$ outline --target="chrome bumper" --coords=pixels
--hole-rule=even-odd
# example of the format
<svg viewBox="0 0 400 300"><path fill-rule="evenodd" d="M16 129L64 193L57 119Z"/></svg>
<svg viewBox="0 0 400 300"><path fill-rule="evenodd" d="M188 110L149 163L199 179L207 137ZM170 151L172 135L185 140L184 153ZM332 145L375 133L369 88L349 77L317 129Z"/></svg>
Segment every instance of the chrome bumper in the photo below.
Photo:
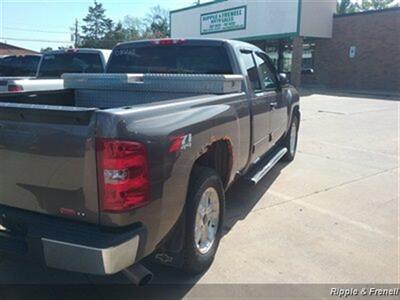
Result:
<svg viewBox="0 0 400 300"><path fill-rule="evenodd" d="M100 275L114 274L130 266L135 263L136 256L139 244L139 236L135 236L135 237L121 244L106 248L96 248L78 244L74 244L45 238L40 239L42 240L45 261L48 267L84 273Z"/></svg>

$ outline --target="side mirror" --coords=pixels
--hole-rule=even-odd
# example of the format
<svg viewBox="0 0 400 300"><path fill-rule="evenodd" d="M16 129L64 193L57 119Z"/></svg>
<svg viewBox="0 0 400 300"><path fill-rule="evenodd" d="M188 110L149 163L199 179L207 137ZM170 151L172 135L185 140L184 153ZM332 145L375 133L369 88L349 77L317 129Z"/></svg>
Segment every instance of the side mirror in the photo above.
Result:
<svg viewBox="0 0 400 300"><path fill-rule="evenodd" d="M279 81L282 86L285 85L287 85L289 82L287 75L284 73L280 73L279 76Z"/></svg>

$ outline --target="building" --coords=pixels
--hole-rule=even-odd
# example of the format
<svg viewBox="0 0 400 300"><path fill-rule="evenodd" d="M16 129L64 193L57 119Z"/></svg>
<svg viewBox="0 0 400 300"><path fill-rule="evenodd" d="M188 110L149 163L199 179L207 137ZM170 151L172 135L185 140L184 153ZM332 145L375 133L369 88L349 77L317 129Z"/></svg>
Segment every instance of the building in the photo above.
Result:
<svg viewBox="0 0 400 300"><path fill-rule="evenodd" d="M8 44L0 42L0 57L11 55L30 55L39 54L39 53L34 51L22 48Z"/></svg>
<svg viewBox="0 0 400 300"><path fill-rule="evenodd" d="M336 7L336 0L287 0L283 1L269 0L258 1L250 0L218 0L198 5L171 11L171 37L202 37L236 39L252 43L265 50L275 63L278 70L289 74L292 83L297 86L301 84L346 89L389 90L397 91L400 87L398 83L400 66L399 62L400 12L399 8L370 12L342 15L335 15Z"/></svg>
<svg viewBox="0 0 400 300"><path fill-rule="evenodd" d="M313 49L313 58L312 67L315 73L303 76L303 83L320 86L342 89L388 91L400 92L400 8L394 8L377 11L372 11L341 15L335 15L333 19L333 34L331 39L316 39L311 42L315 45Z"/></svg>
<svg viewBox="0 0 400 300"><path fill-rule="evenodd" d="M279 71L290 71L291 80L294 85L299 86L300 82L303 47L303 37L322 38L330 38L332 34L332 17L336 8L336 0L325 0L316 2L315 0L288 0L284 1L268 0L259 1L247 0L218 0L174 11L170 12L171 24L171 37L202 37L236 39L253 43L266 51L276 62Z"/></svg>

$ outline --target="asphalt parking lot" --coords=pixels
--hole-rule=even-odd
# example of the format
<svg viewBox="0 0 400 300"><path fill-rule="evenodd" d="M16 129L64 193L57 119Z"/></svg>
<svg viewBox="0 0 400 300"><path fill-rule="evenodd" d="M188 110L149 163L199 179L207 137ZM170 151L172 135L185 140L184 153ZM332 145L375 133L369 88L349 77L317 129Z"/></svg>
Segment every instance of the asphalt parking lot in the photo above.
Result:
<svg viewBox="0 0 400 300"><path fill-rule="evenodd" d="M330 95L308 93L301 99L302 119L297 157L292 164L278 164L271 173L253 188L244 182L237 182L227 194L227 219L224 228L225 234L215 261L210 270L202 276L189 278L174 270L160 266L151 266L155 274L154 283L187 283L186 289L178 297L189 296L198 284L225 283L399 283L399 140L400 100L342 94ZM103 283L127 283L126 278L120 274L107 278L102 278L52 270L45 270L39 266L0 258L0 284L20 283L26 284ZM106 293L101 293L98 298L106 297Z"/></svg>

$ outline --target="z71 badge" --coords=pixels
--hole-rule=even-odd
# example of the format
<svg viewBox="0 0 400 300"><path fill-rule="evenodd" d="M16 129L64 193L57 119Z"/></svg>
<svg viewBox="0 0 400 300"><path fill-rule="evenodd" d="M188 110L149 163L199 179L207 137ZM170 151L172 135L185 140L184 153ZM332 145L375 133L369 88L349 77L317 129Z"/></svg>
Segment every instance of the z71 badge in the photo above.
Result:
<svg viewBox="0 0 400 300"><path fill-rule="evenodd" d="M192 134L185 134L187 135L183 135L182 138L181 146L181 150L184 150L191 147L192 145Z"/></svg>
<svg viewBox="0 0 400 300"><path fill-rule="evenodd" d="M171 143L169 148L169 152L171 153L176 152L180 150L186 150L186 149L191 147L192 145L192 135L190 132L189 134L181 135L172 137L170 140L171 140Z"/></svg>

